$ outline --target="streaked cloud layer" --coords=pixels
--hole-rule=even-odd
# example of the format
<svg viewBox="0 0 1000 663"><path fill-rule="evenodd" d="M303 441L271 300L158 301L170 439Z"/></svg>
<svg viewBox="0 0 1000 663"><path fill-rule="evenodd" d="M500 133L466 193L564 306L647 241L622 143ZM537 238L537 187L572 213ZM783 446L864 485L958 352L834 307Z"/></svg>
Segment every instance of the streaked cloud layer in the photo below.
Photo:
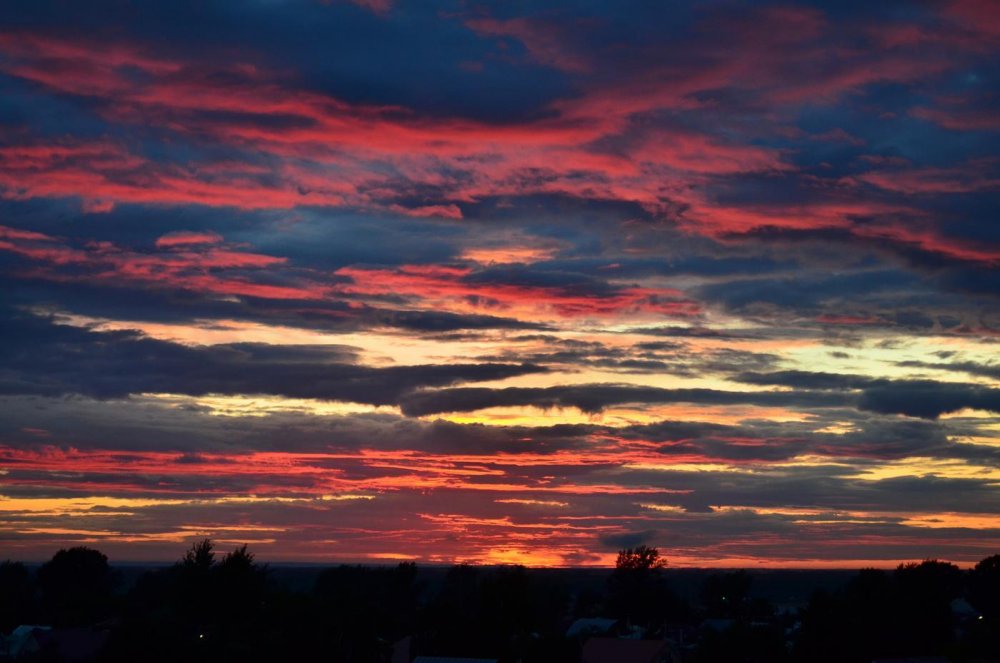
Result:
<svg viewBox="0 0 1000 663"><path fill-rule="evenodd" d="M565 3L225 2L155 4L12 2L0 8L0 539L5 556L43 559L57 547L87 542L120 559L166 559L195 538L248 542L266 559L470 561L554 565L607 564L620 546L653 543L678 565L858 566L933 556L968 564L996 551L1000 541L1000 271L998 91L1000 14L988 2L736 4Z"/></svg>

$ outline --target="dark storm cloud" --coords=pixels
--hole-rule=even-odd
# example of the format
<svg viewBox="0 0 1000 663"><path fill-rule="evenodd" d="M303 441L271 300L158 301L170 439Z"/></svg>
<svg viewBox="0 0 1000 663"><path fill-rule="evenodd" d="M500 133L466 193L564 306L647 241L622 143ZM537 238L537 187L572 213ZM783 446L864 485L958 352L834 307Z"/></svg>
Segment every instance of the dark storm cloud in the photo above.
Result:
<svg viewBox="0 0 1000 663"><path fill-rule="evenodd" d="M865 272L840 275L802 273L792 277L770 278L755 278L706 286L699 291L700 297L719 302L734 310L744 310L755 305L772 305L777 307L808 311L822 312L824 303L832 299L853 295L863 302L885 292L893 293L910 290L919 286L919 279L900 271L885 271L877 273Z"/></svg>
<svg viewBox="0 0 1000 663"><path fill-rule="evenodd" d="M857 404L860 409L886 414L901 414L909 416L933 419L941 415L967 408L1000 412L1000 389L970 384L924 380L889 380L856 375L801 371L782 371L764 374L749 372L737 375L735 379L749 384L791 387L797 389L826 390L862 390ZM973 370L985 368L974 364Z"/></svg>
<svg viewBox="0 0 1000 663"><path fill-rule="evenodd" d="M599 543L605 548L611 550L620 550L624 548L633 548L640 545L646 544L650 544L656 536L655 530L644 530L644 531L615 534L603 535L599 537Z"/></svg>
<svg viewBox="0 0 1000 663"><path fill-rule="evenodd" d="M693 377L708 374L730 373L741 368L769 369L780 362L780 356L770 353L761 353L725 348L714 350L695 349L683 342L665 341L645 341L629 346L611 345L596 341L584 341L554 337L550 335L524 335L515 338L519 341L536 341L545 343L546 349L539 352L509 351L492 355L491 360L536 363L552 366L562 365L572 370L588 367L631 374L654 373Z"/></svg>
<svg viewBox="0 0 1000 663"><path fill-rule="evenodd" d="M49 308L98 318L125 319L135 322L192 323L215 319L236 320L317 330L347 332L378 327L392 328L420 333L433 333L466 330L507 329L514 330L548 330L544 324L488 314L466 314L427 310L399 310L360 305L351 307L342 301L313 301L264 299L255 297L225 298L187 290L154 290L148 288L77 283L70 286L62 283L17 281L17 291L9 297L24 305L41 305ZM0 285L6 281L0 276Z"/></svg>
<svg viewBox="0 0 1000 663"><path fill-rule="evenodd" d="M360 449L415 450L431 453L493 454L498 453L554 453L562 450L583 449L592 443L591 436L604 430L596 426L573 425L493 427L481 424L459 424L441 420L428 422L382 413L362 413L347 415L314 414L308 411L230 412L221 417L206 406L190 403L174 404L137 396L126 400L96 400L79 397L0 396L0 432L7 445L17 448L32 448L48 445L85 449L181 451L177 463L196 463L204 460L201 453L268 451L299 452L338 451L354 452Z"/></svg>
<svg viewBox="0 0 1000 663"><path fill-rule="evenodd" d="M476 314L458 314L441 311L388 311L380 310L369 313L365 322L373 326L393 327L418 332L446 332L460 330L480 330L495 329L524 330L528 329L541 330L549 329L547 325L539 323L495 316Z"/></svg>
<svg viewBox="0 0 1000 663"><path fill-rule="evenodd" d="M744 405L807 407L831 407L851 404L852 398L834 394L806 392L735 392L707 389L670 389L614 384L595 384L578 386L560 386L544 388L523 388L513 387L501 389L475 388L461 388L416 392L402 397L400 405L405 415L418 416L448 412L463 412L501 406L533 406L543 408L575 407L586 413L597 413L611 406L632 403L638 404L691 403L718 405Z"/></svg>
<svg viewBox="0 0 1000 663"><path fill-rule="evenodd" d="M859 389L876 383L884 383L888 381L859 375L840 374L791 370L766 373L746 372L738 374L733 378L737 381L749 384L792 387L796 388L830 390Z"/></svg>
<svg viewBox="0 0 1000 663"><path fill-rule="evenodd" d="M97 332L61 325L27 314L13 314L6 312L0 356L4 370L0 375L0 392L8 394L62 395L75 393L102 398L115 398L149 391L195 395L217 394L271 394L291 397L342 400L379 405L395 404L402 394L419 387L445 386L468 381L492 380L545 371L542 367L520 364L459 364L370 368L354 363L354 349L334 346L280 346L250 343L195 347L146 338L135 332Z"/></svg>
<svg viewBox="0 0 1000 663"><path fill-rule="evenodd" d="M126 36L183 57L194 53L242 51L248 61L292 70L311 87L357 102L402 104L425 113L447 115L459 113L496 121L530 117L546 102L567 89L566 82L552 71L530 70L498 58L486 57L489 45L478 38L460 22L443 20L441 13L452 14L446 7L414 5L397 9L381 17L348 2L314 3L308 1L247 5L220 0L205 3L183 0L166 7L143 5L130 12ZM108 29L107 16L119 14L120 8L113 1L97 3L84 12L82 7L46 3L18 2L3 7L2 22L10 28L67 30L100 33ZM390 48L370 49L372 43L392 44ZM458 65L479 62L483 66L469 69ZM454 95L455 89L463 89L466 94Z"/></svg>
<svg viewBox="0 0 1000 663"><path fill-rule="evenodd" d="M613 268L609 268L607 257L573 256L573 251L566 251L569 255L548 260L538 266L547 270L589 274L601 270L609 272L620 278L640 278L654 276L695 276L721 278L752 274L757 275L794 270L800 265L797 261L789 259L784 260L766 255L729 255L741 250L707 240L701 240L664 228L659 231L663 236L660 242L664 245L655 248L667 250L667 254L653 257L635 256L640 250L650 254L652 247L648 244L653 238L645 238L646 244L632 247L627 238L620 241L631 251L616 257Z"/></svg>
<svg viewBox="0 0 1000 663"><path fill-rule="evenodd" d="M220 418L207 407L189 403L175 408L151 398L99 401L81 398L6 397L0 401L0 434L10 446L29 448L50 444L85 449L151 449L193 452L271 450L308 452L337 450L354 451L362 448L487 455L495 453L549 454L569 450L585 451L606 444L608 439L657 444L650 448L664 457L699 458L712 462L769 462L791 460L802 455L824 456L836 461L854 459L888 460L918 456L960 460L993 465L1000 463L1000 451L990 445L952 442L956 438L981 435L981 431L956 424L915 420L860 419L853 430L839 434L816 432L817 424L775 425L768 422L745 422L739 425L676 421L616 428L599 425L504 426L496 427L479 424L460 424L439 420L427 422L389 414L321 415L306 411L258 413L256 417L234 412ZM179 462L195 460L184 456Z"/></svg>
<svg viewBox="0 0 1000 663"><path fill-rule="evenodd" d="M863 413L855 413L851 430L839 433L819 432L823 428L814 420L798 424L786 423L776 425L766 421L745 421L738 425L723 425L706 422L670 422L633 426L606 432L625 439L661 443L657 451L665 456L700 456L708 459L741 462L766 462L786 460L812 455L838 459L861 459L884 460L914 457L952 458L988 464L1000 464L1000 450L987 444L957 443L952 440L979 435L984 432L955 425L916 419L887 419ZM832 419L842 421L847 414L841 410Z"/></svg>
<svg viewBox="0 0 1000 663"><path fill-rule="evenodd" d="M760 334L749 332L736 332L729 330L721 330L702 327L660 326L662 327L643 327L628 331L632 333L656 336L683 338L735 339L750 339L761 338Z"/></svg>
<svg viewBox="0 0 1000 663"><path fill-rule="evenodd" d="M859 401L859 408L885 414L901 414L932 419L944 414L968 408L983 410L996 413L1000 411L1000 389L979 386L926 381L909 381L868 388L863 391Z"/></svg>
<svg viewBox="0 0 1000 663"><path fill-rule="evenodd" d="M741 239L760 242L761 246L773 249L784 246L796 251L820 250L830 255L860 252L865 255L873 251L892 258L894 262L912 271L912 282L907 286L905 274L900 273L890 276L886 283L871 283L874 292L902 285L902 292L920 288L920 281L931 291L943 290L975 297L993 299L1000 290L995 262L970 259L942 254L933 247L923 247L894 240L891 234L878 240L862 239L842 229L826 228L812 229L763 227L747 233ZM822 294L829 294L831 285L867 279L862 273L845 278L843 274L832 279L824 275L811 275L809 279L819 286L815 297L780 279L775 284L778 290L775 297L769 297L764 293L755 291L751 282L728 298L718 292L726 303L735 307L744 306L759 297L763 301L779 304L815 305ZM990 225L980 221L969 220L974 233ZM997 243L995 238L976 238L968 243L984 242L988 245ZM844 293L868 295L867 290L845 288ZM949 197L947 205L954 206L955 200ZM848 262L857 264L856 258L851 258ZM977 217L983 212L975 211L973 217ZM712 289L705 292L716 294ZM925 308L925 303L916 310Z"/></svg>

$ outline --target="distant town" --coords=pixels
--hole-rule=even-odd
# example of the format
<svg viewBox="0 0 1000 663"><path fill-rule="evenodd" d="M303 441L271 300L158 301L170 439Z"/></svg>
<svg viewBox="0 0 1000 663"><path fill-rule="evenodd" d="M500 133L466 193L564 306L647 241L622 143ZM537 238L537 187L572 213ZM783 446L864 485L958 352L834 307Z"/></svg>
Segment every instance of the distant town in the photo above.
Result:
<svg viewBox="0 0 1000 663"><path fill-rule="evenodd" d="M904 564L892 571L770 571L671 569L657 548L642 546L620 550L614 569L531 569L521 566L419 567L411 561L392 566L274 567L262 562L245 546L222 552L208 538L192 545L174 565L142 568L112 566L102 552L85 546L60 550L40 567L7 560L0 567L0 660L74 663L142 661L328 661L396 663L526 663L531 662L634 663L903 663L1000 662L1000 554L985 558L969 571L936 559Z"/></svg>

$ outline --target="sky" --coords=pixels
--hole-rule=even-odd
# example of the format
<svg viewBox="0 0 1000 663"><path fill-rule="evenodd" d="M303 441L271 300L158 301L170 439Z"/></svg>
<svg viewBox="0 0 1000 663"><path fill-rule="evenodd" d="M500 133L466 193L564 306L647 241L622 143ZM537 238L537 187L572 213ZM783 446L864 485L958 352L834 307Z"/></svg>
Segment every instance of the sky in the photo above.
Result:
<svg viewBox="0 0 1000 663"><path fill-rule="evenodd" d="M1000 5L984 0L905 2L428 2L413 0L179 0L168 2L17 0L0 4L0 558L42 560L68 545L96 546L114 561L172 560L203 536L226 548L245 542L262 560L319 562L518 563L533 566L609 566L620 547L657 545L672 567L881 567L931 557L968 565L1000 550Z"/></svg>

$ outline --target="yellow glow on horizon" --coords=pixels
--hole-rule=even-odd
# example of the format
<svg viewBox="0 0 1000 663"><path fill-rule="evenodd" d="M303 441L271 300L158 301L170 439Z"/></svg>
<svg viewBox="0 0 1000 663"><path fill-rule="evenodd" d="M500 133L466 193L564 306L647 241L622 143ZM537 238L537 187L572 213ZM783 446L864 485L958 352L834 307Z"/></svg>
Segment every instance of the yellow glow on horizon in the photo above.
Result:
<svg viewBox="0 0 1000 663"><path fill-rule="evenodd" d="M521 565L531 567L556 567L565 565L565 559L561 554L543 549L511 548L510 547L489 549L483 556L476 559L479 563L499 565Z"/></svg>
<svg viewBox="0 0 1000 663"><path fill-rule="evenodd" d="M371 559L405 561L417 561L416 557L412 555L402 553L384 552L379 552L375 553L366 553L364 557Z"/></svg>

